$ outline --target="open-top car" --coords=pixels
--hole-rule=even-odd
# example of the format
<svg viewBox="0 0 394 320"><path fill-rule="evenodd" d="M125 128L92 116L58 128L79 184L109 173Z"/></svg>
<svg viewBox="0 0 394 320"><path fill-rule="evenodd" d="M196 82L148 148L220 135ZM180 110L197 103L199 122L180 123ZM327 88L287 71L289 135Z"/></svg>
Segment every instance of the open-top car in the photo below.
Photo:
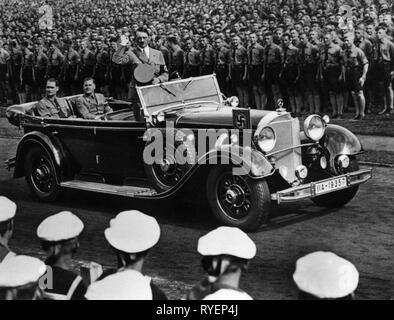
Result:
<svg viewBox="0 0 394 320"><path fill-rule="evenodd" d="M12 106L7 111L10 121L23 128L25 133L18 146L16 157L7 162L9 167L15 167L14 178L25 176L33 195L44 201L55 200L65 188L69 188L143 199L160 199L172 197L182 192L193 190L192 199L204 193L214 215L221 223L249 230L255 230L270 217L273 208L277 205L309 198L319 206L338 207L345 205L356 195L359 185L371 178L371 169L359 170L357 157L363 150L358 138L348 130L340 126L328 124L329 120L318 115L309 115L302 124L283 109L272 111L250 110L236 107L236 98L225 99L221 93L215 75L209 75L141 87L137 87L141 110L137 117L131 107L109 113L96 120L42 118L34 114L34 103ZM73 99L67 99L72 108Z"/></svg>

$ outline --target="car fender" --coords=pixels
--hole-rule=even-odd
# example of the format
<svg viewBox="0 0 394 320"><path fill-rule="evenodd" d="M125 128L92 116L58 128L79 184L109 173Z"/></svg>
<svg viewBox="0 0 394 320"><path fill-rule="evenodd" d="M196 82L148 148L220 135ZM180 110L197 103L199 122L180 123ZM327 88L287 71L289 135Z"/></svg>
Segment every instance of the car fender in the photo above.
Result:
<svg viewBox="0 0 394 320"><path fill-rule="evenodd" d="M330 162L333 167L335 158L339 155L355 155L359 154L363 152L363 148L361 143L357 136L347 129L343 127L332 124L327 125L325 133L322 140L323 145L329 153L330 157Z"/></svg>
<svg viewBox="0 0 394 320"><path fill-rule="evenodd" d="M19 142L16 154L16 164L14 174L14 178L24 177L24 159L29 149L33 145L37 145L44 149L48 154L51 158L55 166L57 173L57 179L59 179L60 175L64 169L68 169L65 154L62 145L56 137L45 134L39 131L33 131L24 135L21 141Z"/></svg>

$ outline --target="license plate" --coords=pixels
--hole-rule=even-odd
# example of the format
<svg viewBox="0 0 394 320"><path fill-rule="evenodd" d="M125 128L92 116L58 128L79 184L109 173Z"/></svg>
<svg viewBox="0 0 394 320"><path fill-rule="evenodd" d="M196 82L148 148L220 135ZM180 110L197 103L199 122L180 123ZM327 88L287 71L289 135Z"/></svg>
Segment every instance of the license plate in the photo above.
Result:
<svg viewBox="0 0 394 320"><path fill-rule="evenodd" d="M315 184L315 194L317 195L345 188L347 187L347 177L338 177L340 178L335 178L330 180Z"/></svg>

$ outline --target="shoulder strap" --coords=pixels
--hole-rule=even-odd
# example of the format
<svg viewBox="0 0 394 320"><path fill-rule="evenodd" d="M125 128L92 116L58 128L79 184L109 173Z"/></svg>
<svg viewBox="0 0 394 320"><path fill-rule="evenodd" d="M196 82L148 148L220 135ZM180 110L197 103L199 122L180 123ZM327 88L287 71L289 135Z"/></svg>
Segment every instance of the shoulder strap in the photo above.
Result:
<svg viewBox="0 0 394 320"><path fill-rule="evenodd" d="M78 275L74 280L70 287L66 297L68 298L65 300L71 300L71 298L76 289L82 280L82 277Z"/></svg>

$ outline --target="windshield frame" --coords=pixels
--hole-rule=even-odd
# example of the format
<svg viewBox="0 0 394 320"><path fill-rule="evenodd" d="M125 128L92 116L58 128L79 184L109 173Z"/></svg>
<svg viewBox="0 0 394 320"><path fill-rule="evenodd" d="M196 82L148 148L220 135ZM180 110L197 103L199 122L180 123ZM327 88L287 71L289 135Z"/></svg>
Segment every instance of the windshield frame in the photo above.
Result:
<svg viewBox="0 0 394 320"><path fill-rule="evenodd" d="M215 103L219 105L223 105L223 98L215 74L205 75L206 76L193 77L172 81L165 82L153 85L143 86L136 86L136 88L139 99L145 120L150 123L152 123L152 116L162 111L167 112L174 108L180 108L178 107L189 105L194 103L194 101L184 101L171 105L163 104L162 108L158 109L156 108L153 112L148 110L150 109L147 106L143 97L142 91L151 88L158 87L162 87L163 91L168 86L175 85L181 83L185 83L189 88L189 85L200 80L208 79L212 79L214 84L219 102L213 101L205 100L206 103ZM196 103L201 104L202 100L198 97L196 97ZM167 88L170 90L172 88Z"/></svg>

